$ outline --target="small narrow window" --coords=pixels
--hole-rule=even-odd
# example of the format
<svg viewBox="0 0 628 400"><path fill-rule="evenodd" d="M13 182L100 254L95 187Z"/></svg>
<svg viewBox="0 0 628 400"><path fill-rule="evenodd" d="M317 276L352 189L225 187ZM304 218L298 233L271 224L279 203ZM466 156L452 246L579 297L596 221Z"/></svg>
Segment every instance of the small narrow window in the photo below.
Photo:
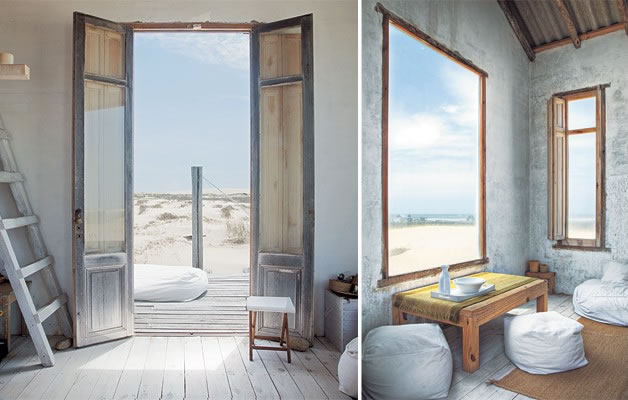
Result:
<svg viewBox="0 0 628 400"><path fill-rule="evenodd" d="M557 241L557 247L604 248L604 217L605 213L604 190L605 100L603 86L595 88L553 96L550 102L549 113L550 128L549 143L549 239Z"/></svg>

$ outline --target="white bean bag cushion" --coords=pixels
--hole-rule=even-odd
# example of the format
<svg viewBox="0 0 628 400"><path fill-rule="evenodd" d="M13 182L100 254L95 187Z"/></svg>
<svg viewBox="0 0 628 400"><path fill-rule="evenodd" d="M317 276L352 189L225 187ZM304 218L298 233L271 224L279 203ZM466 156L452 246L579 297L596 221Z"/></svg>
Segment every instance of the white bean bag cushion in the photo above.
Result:
<svg viewBox="0 0 628 400"><path fill-rule="evenodd" d="M623 281L617 282L605 282L595 279L591 279L577 286L573 295L573 301L574 311L578 314L592 320L604 323L623 326L628 326L628 282Z"/></svg>
<svg viewBox="0 0 628 400"><path fill-rule="evenodd" d="M358 346L359 338L356 337L348 343L343 354L341 355L338 366L339 390L351 397L356 398L358 397Z"/></svg>
<svg viewBox="0 0 628 400"><path fill-rule="evenodd" d="M601 280L604 282L615 282L620 283L624 282L628 283L628 265L615 261L609 261L604 265L603 276Z"/></svg>
<svg viewBox="0 0 628 400"><path fill-rule="evenodd" d="M134 264L134 294L135 300L142 301L165 302L181 302L194 300L206 292L208 288L208 282L207 273L200 269L190 267L178 266L167 266L148 264Z"/></svg>
<svg viewBox="0 0 628 400"><path fill-rule="evenodd" d="M581 333L583 325L554 311L514 316L505 316L504 321L504 336L505 352L508 358L520 369L532 374L551 374L579 368L587 365Z"/></svg>
<svg viewBox="0 0 628 400"><path fill-rule="evenodd" d="M422 399L436 399L448 396L453 372L453 362L450 348L440 327L436 324L412 324L397 326L386 326L373 329L367 335L364 341L362 353L362 393L365 398L374 400L385 399L409 399L413 400Z"/></svg>

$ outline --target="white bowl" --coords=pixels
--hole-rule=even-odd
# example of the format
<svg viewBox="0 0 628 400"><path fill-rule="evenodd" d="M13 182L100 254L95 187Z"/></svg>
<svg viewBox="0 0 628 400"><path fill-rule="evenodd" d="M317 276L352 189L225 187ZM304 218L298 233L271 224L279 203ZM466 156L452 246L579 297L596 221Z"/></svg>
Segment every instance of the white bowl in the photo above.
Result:
<svg viewBox="0 0 628 400"><path fill-rule="evenodd" d="M462 293L466 294L470 294L477 293L481 287L487 280L479 278L471 277L462 277L453 280L456 286Z"/></svg>

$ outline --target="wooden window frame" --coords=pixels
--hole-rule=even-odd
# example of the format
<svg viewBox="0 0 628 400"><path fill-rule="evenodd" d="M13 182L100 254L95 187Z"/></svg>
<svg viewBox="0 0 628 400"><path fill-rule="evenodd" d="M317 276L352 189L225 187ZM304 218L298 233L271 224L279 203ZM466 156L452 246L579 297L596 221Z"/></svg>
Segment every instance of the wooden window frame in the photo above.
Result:
<svg viewBox="0 0 628 400"><path fill-rule="evenodd" d="M479 183L479 206L480 258L455 264L451 264L449 270L453 272L488 264L486 245L486 102L486 82L488 74L469 60L464 58L457 52L452 51L442 44L410 23L388 10L378 2L375 9L383 15L382 25L383 31L382 56L382 159L381 169L382 175L382 241L383 245L382 260L382 278L378 282L378 287L383 287L399 283L437 275L441 271L438 266L428 269L390 276L389 271L388 226L388 122L389 112L388 108L389 92L389 30L390 24L403 31L420 42L474 73L479 76L480 94L478 145Z"/></svg>
<svg viewBox="0 0 628 400"><path fill-rule="evenodd" d="M564 237L556 237L552 234L556 229L556 221L553 216L556 212L554 195L552 191L552 181L547 182L550 186L549 199L549 240L556 240L552 248L559 249L594 251L610 251L606 247L605 234L606 197L605 190L605 156L606 108L605 89L610 84L605 84L554 94L550 100L550 104L554 104L555 98L564 101L564 116L565 156L563 177L564 181L564 193L561 200L563 211L562 215ZM568 228L568 210L569 204L568 187L569 183L567 178L569 169L568 140L570 136L585 133L596 133L596 139L596 235L596 239L586 239L570 238ZM570 129L568 124L569 102L586 98L594 98L596 114L594 127L578 129ZM553 149L554 125L553 109L548 120L549 140L548 163L550 179L554 179L554 175L560 173L554 167L554 157L555 153Z"/></svg>

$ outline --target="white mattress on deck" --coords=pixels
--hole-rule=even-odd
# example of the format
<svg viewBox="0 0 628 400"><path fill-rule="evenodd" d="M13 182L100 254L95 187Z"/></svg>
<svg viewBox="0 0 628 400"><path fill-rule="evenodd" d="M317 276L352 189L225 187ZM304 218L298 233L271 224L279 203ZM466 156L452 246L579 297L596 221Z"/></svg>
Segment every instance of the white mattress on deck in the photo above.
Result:
<svg viewBox="0 0 628 400"><path fill-rule="evenodd" d="M208 282L207 273L200 269L182 266L168 266L149 264L134 264L134 296L136 301L171 302L181 302L194 300L206 292L208 288Z"/></svg>

